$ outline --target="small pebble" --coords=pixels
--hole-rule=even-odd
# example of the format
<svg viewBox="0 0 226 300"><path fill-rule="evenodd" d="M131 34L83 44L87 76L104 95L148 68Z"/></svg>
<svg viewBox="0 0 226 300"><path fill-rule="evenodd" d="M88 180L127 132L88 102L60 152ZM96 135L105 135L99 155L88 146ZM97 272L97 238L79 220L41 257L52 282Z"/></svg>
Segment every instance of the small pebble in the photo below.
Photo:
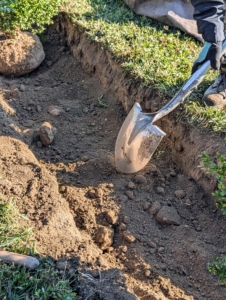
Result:
<svg viewBox="0 0 226 300"><path fill-rule="evenodd" d="M119 200L124 202L124 201L128 200L128 197L125 195L120 195L119 198Z"/></svg>
<svg viewBox="0 0 226 300"><path fill-rule="evenodd" d="M134 189L135 188L135 184L132 182L128 182L127 187L130 189Z"/></svg>
<svg viewBox="0 0 226 300"><path fill-rule="evenodd" d="M19 89L22 93L23 92L26 90L25 85L21 84L19 87Z"/></svg>
<svg viewBox="0 0 226 300"><path fill-rule="evenodd" d="M132 200L133 198L134 200L134 195L132 191L128 190L127 192L126 190L126 196L127 194L128 198Z"/></svg>
<svg viewBox="0 0 226 300"><path fill-rule="evenodd" d="M127 231L123 231L123 236L126 241L130 243L136 242L135 241L136 239L135 238L130 232L126 230Z"/></svg>
<svg viewBox="0 0 226 300"><path fill-rule="evenodd" d="M122 223L120 223L119 228L120 231L122 231L126 230L126 224Z"/></svg>
<svg viewBox="0 0 226 300"><path fill-rule="evenodd" d="M136 175L134 178L135 182L137 182L139 184L146 184L147 182L146 178L144 177L146 176L140 175Z"/></svg>
<svg viewBox="0 0 226 300"><path fill-rule="evenodd" d="M162 194L163 195L165 191L165 189L164 188L159 186L159 187L156 188L157 193Z"/></svg>

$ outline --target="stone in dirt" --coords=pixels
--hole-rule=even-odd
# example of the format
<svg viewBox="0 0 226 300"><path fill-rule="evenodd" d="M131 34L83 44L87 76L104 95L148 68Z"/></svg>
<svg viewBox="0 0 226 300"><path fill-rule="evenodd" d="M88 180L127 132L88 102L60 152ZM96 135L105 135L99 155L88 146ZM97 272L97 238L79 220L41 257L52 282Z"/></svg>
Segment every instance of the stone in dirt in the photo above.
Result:
<svg viewBox="0 0 226 300"><path fill-rule="evenodd" d="M114 230L108 227L104 226L99 226L97 230L96 237L96 241L99 246L101 250L104 250L111 246L113 242L114 232Z"/></svg>
<svg viewBox="0 0 226 300"><path fill-rule="evenodd" d="M146 184L147 182L146 178L144 177L146 176L140 175L136 175L134 178L135 182L137 182L139 184Z"/></svg>
<svg viewBox="0 0 226 300"><path fill-rule="evenodd" d="M132 191L128 190L127 192L126 190L126 195L128 198L132 200L133 198L134 200L134 195Z"/></svg>
<svg viewBox="0 0 226 300"><path fill-rule="evenodd" d="M131 181L129 183L128 181L127 187L130 189L134 189L135 188L135 184Z"/></svg>
<svg viewBox="0 0 226 300"><path fill-rule="evenodd" d="M125 230L127 231L123 231L123 235L124 239L128 242L131 243L135 242L136 238L129 232L131 231Z"/></svg>
<svg viewBox="0 0 226 300"><path fill-rule="evenodd" d="M49 146L52 142L57 132L57 129L54 127L48 122L44 122L41 126L39 130L40 139L43 145L45 146Z"/></svg>
<svg viewBox="0 0 226 300"><path fill-rule="evenodd" d="M155 201L151 206L149 210L149 214L152 215L156 215L161 208L161 204L159 202Z"/></svg>
<svg viewBox="0 0 226 300"><path fill-rule="evenodd" d="M174 193L174 194L176 197L181 199L185 197L186 195L185 191L183 190L176 190Z"/></svg>
<svg viewBox="0 0 226 300"><path fill-rule="evenodd" d="M162 194L162 196L165 192L165 189L162 187L158 186L156 189L157 193Z"/></svg>
<svg viewBox="0 0 226 300"><path fill-rule="evenodd" d="M62 111L61 107L57 106L49 106L47 110L48 113L55 116L61 115L60 114Z"/></svg>
<svg viewBox="0 0 226 300"><path fill-rule="evenodd" d="M175 208L167 206L163 206L159 211L156 216L156 219L160 224L165 225L180 225L181 221L180 222L180 217L175 209Z"/></svg>
<svg viewBox="0 0 226 300"><path fill-rule="evenodd" d="M29 73L38 67L44 59L45 55L42 44L37 36L29 32L21 32L21 31L16 34L14 38L2 40L0 42L0 73L11 76L20 76Z"/></svg>
<svg viewBox="0 0 226 300"><path fill-rule="evenodd" d="M120 201L124 201L128 200L128 197L125 195L120 195L119 198Z"/></svg>

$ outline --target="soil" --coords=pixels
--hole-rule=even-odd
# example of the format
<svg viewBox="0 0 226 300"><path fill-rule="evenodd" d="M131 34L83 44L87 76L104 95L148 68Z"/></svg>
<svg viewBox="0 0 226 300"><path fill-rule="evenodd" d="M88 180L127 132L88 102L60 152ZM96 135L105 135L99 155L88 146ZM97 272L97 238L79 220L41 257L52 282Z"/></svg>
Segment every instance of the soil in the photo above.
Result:
<svg viewBox="0 0 226 300"><path fill-rule="evenodd" d="M226 288L218 282L217 278L208 272L207 265L214 257L226 253L226 219L215 206L211 198L206 192L192 177L181 171L181 166L172 160L174 153L171 140L165 138L145 169L135 175L122 175L114 168L114 147L118 132L126 115L126 108L110 89L96 77L92 77L83 70L80 63L74 58L64 39L51 27L47 32L46 39L43 43L46 59L37 70L25 76L16 78L0 77L0 176L0 193L8 197L13 197L33 228L37 239L37 249L44 255L50 256L55 259L57 268L61 271L76 272L79 299L96 299L189 300L225 300ZM45 121L55 128L53 141L45 147L40 139L39 129Z"/></svg>

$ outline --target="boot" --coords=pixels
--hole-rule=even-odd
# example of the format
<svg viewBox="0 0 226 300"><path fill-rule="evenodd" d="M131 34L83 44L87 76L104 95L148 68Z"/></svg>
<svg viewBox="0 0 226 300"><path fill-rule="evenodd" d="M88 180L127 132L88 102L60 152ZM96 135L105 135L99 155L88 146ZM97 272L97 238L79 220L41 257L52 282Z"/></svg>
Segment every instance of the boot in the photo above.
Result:
<svg viewBox="0 0 226 300"><path fill-rule="evenodd" d="M202 102L208 106L212 106L221 109L226 105L226 59L224 59L221 63L221 68L219 76L218 76L213 84L208 88L204 94L203 99L202 97Z"/></svg>

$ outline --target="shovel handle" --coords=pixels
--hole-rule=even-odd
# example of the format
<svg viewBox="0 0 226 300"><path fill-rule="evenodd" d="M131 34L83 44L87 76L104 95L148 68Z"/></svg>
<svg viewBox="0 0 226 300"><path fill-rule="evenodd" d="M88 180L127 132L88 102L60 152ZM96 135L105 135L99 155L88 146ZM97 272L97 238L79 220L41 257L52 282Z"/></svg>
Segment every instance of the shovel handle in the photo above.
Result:
<svg viewBox="0 0 226 300"><path fill-rule="evenodd" d="M155 116L153 122L155 122L169 113L173 110L191 94L193 90L197 88L199 84L200 84L207 73L210 69L211 68L209 59L208 61L204 62L196 72L191 76L177 93L166 105L156 112L154 114ZM226 41L225 39L222 45L222 56L226 51Z"/></svg>

